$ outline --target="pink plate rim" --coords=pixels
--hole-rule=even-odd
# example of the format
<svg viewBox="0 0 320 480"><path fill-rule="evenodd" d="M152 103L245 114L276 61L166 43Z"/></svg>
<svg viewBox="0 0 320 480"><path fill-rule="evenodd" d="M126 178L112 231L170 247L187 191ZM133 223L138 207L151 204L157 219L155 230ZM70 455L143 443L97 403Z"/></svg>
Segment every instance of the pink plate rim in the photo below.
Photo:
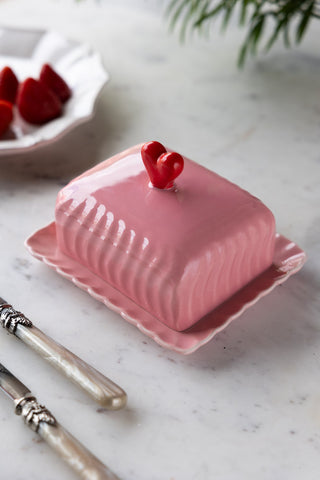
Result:
<svg viewBox="0 0 320 480"><path fill-rule="evenodd" d="M210 341L213 337L227 326L261 298L269 293L278 285L284 282L292 275L301 269L306 260L306 254L300 247L280 234L276 234L276 240L274 258L272 266L213 311L207 315L191 328L182 332L175 331L164 325L156 318L81 264L59 251L56 240L55 222L52 223L34 233L26 240L25 245L30 253L66 278L114 311L118 313L127 321L135 326L143 333L163 347L182 354L190 354Z"/></svg>

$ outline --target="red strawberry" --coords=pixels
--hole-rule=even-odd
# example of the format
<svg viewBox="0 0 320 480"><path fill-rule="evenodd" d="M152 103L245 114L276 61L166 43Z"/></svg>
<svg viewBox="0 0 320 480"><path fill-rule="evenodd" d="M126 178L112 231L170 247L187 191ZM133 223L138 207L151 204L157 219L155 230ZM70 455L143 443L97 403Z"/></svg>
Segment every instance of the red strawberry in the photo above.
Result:
<svg viewBox="0 0 320 480"><path fill-rule="evenodd" d="M41 70L39 80L43 83L48 87L58 96L62 103L66 102L71 96L71 91L69 87L62 77L56 73L54 69L48 64L44 64Z"/></svg>
<svg viewBox="0 0 320 480"><path fill-rule="evenodd" d="M39 81L32 78L28 78L22 82L19 87L17 97L17 105L20 115L28 122L34 124L43 124L61 115L62 111L62 106L58 97L45 85Z"/></svg>
<svg viewBox="0 0 320 480"><path fill-rule="evenodd" d="M0 136L7 130L9 126L13 119L13 114L12 105L11 103L4 100L0 100Z"/></svg>
<svg viewBox="0 0 320 480"><path fill-rule="evenodd" d="M11 68L6 66L0 71L0 99L13 103L15 102L17 91L19 83L16 76Z"/></svg>

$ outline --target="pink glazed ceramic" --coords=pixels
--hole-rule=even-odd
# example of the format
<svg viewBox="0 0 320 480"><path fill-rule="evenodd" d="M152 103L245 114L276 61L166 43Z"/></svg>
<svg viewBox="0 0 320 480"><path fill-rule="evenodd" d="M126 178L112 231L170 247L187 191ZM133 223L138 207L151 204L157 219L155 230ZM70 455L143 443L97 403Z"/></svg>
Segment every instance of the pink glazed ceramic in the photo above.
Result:
<svg viewBox="0 0 320 480"><path fill-rule="evenodd" d="M280 236L276 241L274 216L259 200L225 179L185 158L183 171L172 189L158 189L151 185L141 157L141 145L132 148L104 162L75 179L60 192L57 198L55 223L36 234L26 242L31 252L117 310L126 318L164 345L188 353L206 341L250 304L302 266L303 253L299 248L299 261L284 274L274 263L279 251ZM218 329L216 321L192 342L180 342L186 336L190 339L190 332L195 332L210 312L224 311L225 305L246 289L251 289L251 301L246 301L231 314L224 314ZM281 255L280 264L291 260L290 255ZM257 287L265 277L264 287Z"/></svg>

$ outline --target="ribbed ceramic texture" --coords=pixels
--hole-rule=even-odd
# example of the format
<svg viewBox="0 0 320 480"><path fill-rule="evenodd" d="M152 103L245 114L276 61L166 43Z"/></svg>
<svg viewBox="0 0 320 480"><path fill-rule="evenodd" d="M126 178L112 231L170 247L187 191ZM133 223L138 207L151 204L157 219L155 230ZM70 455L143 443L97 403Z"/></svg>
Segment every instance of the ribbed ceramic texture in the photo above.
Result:
<svg viewBox="0 0 320 480"><path fill-rule="evenodd" d="M244 222L241 229L237 228L229 237L209 243L205 252L201 252L196 258L185 258L185 263L176 261L181 252L176 252L174 248L159 248L138 232L128 228L124 220L117 217L115 212L107 211L108 205L100 204L91 196L79 204L69 199L58 204L56 211L56 220L58 244L61 251L70 256L122 292L165 324L177 330L183 330L195 323L204 315L224 301L272 264L274 245L274 224L272 215L266 210ZM196 264L196 268L189 268L189 264ZM245 218L245 206L241 213Z"/></svg>
<svg viewBox="0 0 320 480"><path fill-rule="evenodd" d="M36 232L25 242L30 253L92 296L119 314L127 321L135 326L144 334L150 337L163 347L184 354L190 354L208 342L217 334L261 298L269 293L278 285L285 281L302 267L306 259L305 253L295 244L281 235L276 236L275 247L272 265L260 275L217 308L200 320L196 325L184 332L175 331L169 328L116 289L75 260L61 252L57 244L55 222Z"/></svg>
<svg viewBox="0 0 320 480"><path fill-rule="evenodd" d="M169 251L159 250L150 246L147 239L138 233L127 228L125 222L121 219L116 218L113 212L107 211L101 216L101 209L105 207L97 204L89 199L79 205L69 202L63 204L56 212L58 245L61 251L75 259L116 288L120 288L125 294L137 303L161 318L172 317L171 307L174 294L174 284L170 279L173 262L173 254Z"/></svg>

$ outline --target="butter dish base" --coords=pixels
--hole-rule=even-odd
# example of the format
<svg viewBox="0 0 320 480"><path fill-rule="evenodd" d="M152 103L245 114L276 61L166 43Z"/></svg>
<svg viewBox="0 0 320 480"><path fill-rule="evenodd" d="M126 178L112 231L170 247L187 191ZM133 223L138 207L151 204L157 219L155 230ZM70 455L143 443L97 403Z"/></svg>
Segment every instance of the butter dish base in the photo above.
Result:
<svg viewBox="0 0 320 480"><path fill-rule="evenodd" d="M56 230L55 221L47 226L37 231L27 239L25 245L30 253L61 275L71 281L78 287L86 291L94 298L103 303L161 346L182 354L190 354L210 341L214 336L225 328L256 302L301 269L306 259L306 254L300 247L280 234L276 234L275 251L272 265L260 275L217 308L208 314L186 331L180 332L171 329L101 278L79 263L59 250L56 239Z"/></svg>

